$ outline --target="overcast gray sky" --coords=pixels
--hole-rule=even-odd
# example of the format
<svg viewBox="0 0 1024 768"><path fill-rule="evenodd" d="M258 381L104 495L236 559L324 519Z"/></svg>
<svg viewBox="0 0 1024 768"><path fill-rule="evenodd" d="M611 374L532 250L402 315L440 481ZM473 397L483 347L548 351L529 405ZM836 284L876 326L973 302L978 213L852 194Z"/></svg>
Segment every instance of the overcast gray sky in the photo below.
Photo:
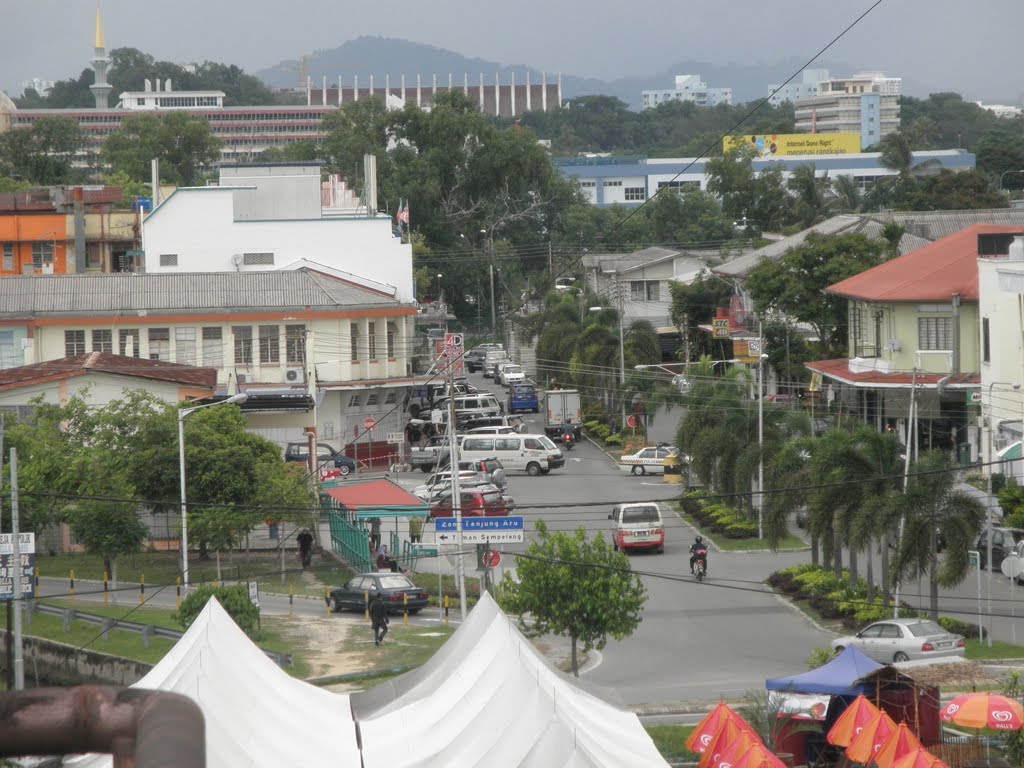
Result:
<svg viewBox="0 0 1024 768"><path fill-rule="evenodd" d="M133 46L160 59L179 62L210 60L233 63L252 71L366 34L408 39L507 64L526 64L548 71L606 78L654 73L680 60L697 59L719 64L773 62L792 56L810 57L874 2L870 0L628 0L505 0L390 0L370 3L352 0L100 0L108 49ZM968 99L1020 103L1024 95L1020 61L1015 46L1024 22L1024 0L884 0L826 55L862 70L871 69L960 92ZM18 96L21 81L29 78L66 79L89 65L96 0L0 0L0 88Z"/></svg>

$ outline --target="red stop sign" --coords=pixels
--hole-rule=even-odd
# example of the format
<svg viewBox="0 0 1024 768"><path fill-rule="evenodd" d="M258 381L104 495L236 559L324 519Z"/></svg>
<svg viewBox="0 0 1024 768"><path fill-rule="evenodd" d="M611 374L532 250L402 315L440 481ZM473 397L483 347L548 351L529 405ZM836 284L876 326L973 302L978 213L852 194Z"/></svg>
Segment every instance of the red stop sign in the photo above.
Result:
<svg viewBox="0 0 1024 768"><path fill-rule="evenodd" d="M363 425L364 429L369 431L373 431L376 425L376 421L372 418L368 418L364 420Z"/></svg>
<svg viewBox="0 0 1024 768"><path fill-rule="evenodd" d="M626 420L626 424L631 428L636 428L639 424L637 417L634 415L629 415Z"/></svg>
<svg viewBox="0 0 1024 768"><path fill-rule="evenodd" d="M501 556L499 551L490 550L483 554L483 564L487 567L492 569L497 567L501 561Z"/></svg>

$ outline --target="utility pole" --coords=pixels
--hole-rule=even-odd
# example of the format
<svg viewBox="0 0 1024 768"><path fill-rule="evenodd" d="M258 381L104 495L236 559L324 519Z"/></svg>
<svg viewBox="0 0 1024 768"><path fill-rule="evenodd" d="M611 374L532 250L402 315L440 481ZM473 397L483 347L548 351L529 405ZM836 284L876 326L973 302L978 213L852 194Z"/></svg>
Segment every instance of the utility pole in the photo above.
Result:
<svg viewBox="0 0 1024 768"><path fill-rule="evenodd" d="M690 359L690 348L688 326L688 313L684 313L683 318L682 337L684 353L684 374L688 379L688 371Z"/></svg>
<svg viewBox="0 0 1024 768"><path fill-rule="evenodd" d="M18 484L17 465L17 448L10 448L10 480L12 515L12 539L13 591L11 603L15 605L13 617L13 672L14 690L19 691L24 689L24 672L22 626L22 570L20 545Z"/></svg>
<svg viewBox="0 0 1024 768"><path fill-rule="evenodd" d="M491 315L491 328L492 334L497 330L497 318L495 298L494 279L494 251L493 234L488 236L489 264L489 279L490 293Z"/></svg>
<svg viewBox="0 0 1024 768"><path fill-rule="evenodd" d="M448 427L449 441L453 516L456 527L456 579L459 591L459 599L460 621L465 621L466 613L466 594L463 552L463 539L461 505L461 492L459 479L459 463L454 390L454 374L456 359L461 361L464 348L451 348L445 347L447 359L447 378L449 395L448 400Z"/></svg>
<svg viewBox="0 0 1024 768"><path fill-rule="evenodd" d="M764 482L763 473L764 423L764 412L763 408L764 398L764 361L766 357L763 347L763 323L759 319L758 366L758 438L759 452L758 475L758 539L764 539L763 522L764 492L763 487Z"/></svg>
<svg viewBox="0 0 1024 768"><path fill-rule="evenodd" d="M616 292L618 300L618 325L620 348L619 347L620 367L620 378L619 376L620 389L619 396L621 404L621 416L620 431L625 429L626 425L625 382L624 341L623 323L624 319L624 301L621 282L616 274Z"/></svg>
<svg viewBox="0 0 1024 768"><path fill-rule="evenodd" d="M909 475L911 460L912 446L916 438L916 386L917 370L916 365L912 370L912 384L907 427L904 466L903 489L905 494L909 483ZM900 582L897 581L894 592L894 611L893 618L898 618L900 595ZM905 525L905 517L901 517L899 527L897 543L897 550L901 547ZM991 602L989 602L990 632L991 634ZM988 565L991 569L991 560Z"/></svg>

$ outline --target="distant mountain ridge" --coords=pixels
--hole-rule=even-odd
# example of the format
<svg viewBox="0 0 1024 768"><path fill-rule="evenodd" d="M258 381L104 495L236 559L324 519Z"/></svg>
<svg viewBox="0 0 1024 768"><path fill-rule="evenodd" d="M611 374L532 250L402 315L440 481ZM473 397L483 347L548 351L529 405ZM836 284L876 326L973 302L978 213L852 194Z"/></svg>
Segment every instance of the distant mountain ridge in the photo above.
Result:
<svg viewBox="0 0 1024 768"><path fill-rule="evenodd" d="M360 87L367 87L372 73L375 87L383 87L387 75L393 88L398 88L403 74L406 79L406 87L415 87L416 75L420 75L424 86L430 85L436 73L439 85L447 85L449 72L455 84L462 84L464 75L468 75L470 85L478 84L481 72L487 84L493 85L496 72L504 84L510 83L513 73L517 84L524 84L528 72L532 83L541 83L541 70L524 65L506 65L460 54L430 45L392 38L364 36L346 42L336 48L316 51L307 57L307 69L314 88L318 88L325 76L329 86L336 85L340 75L345 85L351 85L353 76L358 76ZM673 88L675 74L699 74L710 87L732 87L735 103L749 102L767 96L769 84L780 83L800 68L803 62L794 57L770 64L741 65L737 64L718 65L690 60L680 61L661 71L650 75L607 80L562 72L562 98L599 94L617 97L634 109L640 109L642 90ZM291 60L254 73L270 87L289 87L298 85L299 61ZM852 74L851 66L841 62L816 62L814 67L827 67L835 76ZM559 73L547 72L548 82L555 82Z"/></svg>

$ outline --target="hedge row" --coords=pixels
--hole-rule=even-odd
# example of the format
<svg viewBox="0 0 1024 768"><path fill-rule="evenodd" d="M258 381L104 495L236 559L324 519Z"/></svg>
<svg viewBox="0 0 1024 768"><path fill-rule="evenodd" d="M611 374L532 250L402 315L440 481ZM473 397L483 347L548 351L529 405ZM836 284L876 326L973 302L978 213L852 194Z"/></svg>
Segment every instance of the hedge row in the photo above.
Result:
<svg viewBox="0 0 1024 768"><path fill-rule="evenodd" d="M758 531L756 522L748 520L741 513L734 509L721 504L708 502L702 492L695 492L684 495L682 502L683 509L686 514L695 519L703 530L735 539L757 538Z"/></svg>
<svg viewBox="0 0 1024 768"><path fill-rule="evenodd" d="M876 596L870 602L867 598L867 584L864 579L858 577L855 589L849 586L848 572L844 571L842 577L837 579L831 571L827 571L821 566L806 564L771 573L766 582L778 591L794 598L804 600L825 619L840 619L844 627L854 630L876 621L893 617L893 602L883 604L876 587ZM977 625L948 617L940 617L938 623L948 631L969 638L979 637L979 629ZM901 603L898 616L903 617L917 617L921 614L906 603Z"/></svg>

